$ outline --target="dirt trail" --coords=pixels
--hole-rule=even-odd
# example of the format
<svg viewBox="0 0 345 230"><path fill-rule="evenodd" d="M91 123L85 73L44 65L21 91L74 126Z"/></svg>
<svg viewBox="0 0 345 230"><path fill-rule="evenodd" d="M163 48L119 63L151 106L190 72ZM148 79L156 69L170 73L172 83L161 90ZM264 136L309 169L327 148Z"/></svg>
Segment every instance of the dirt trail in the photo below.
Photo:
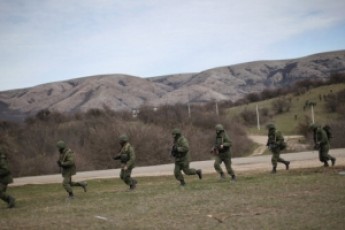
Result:
<svg viewBox="0 0 345 230"><path fill-rule="evenodd" d="M258 147L254 150L252 155L259 155L263 154L267 147L266 146L267 140L267 136L255 135L250 135L249 138L253 141L260 145L259 147ZM302 139L305 137L297 135L293 135L291 136L284 136L285 141L288 142L293 139Z"/></svg>

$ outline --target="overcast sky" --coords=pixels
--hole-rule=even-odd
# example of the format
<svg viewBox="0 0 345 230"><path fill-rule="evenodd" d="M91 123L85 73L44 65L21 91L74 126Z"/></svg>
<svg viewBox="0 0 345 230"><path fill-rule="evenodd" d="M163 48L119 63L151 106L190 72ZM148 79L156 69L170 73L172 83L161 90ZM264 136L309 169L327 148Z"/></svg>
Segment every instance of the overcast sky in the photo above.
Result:
<svg viewBox="0 0 345 230"><path fill-rule="evenodd" d="M0 90L20 88L46 83L81 77L102 74L120 73L142 77L149 77L190 72L198 72L215 67L259 60L271 60L297 58L316 53L345 49L345 0L168 0L0 0Z"/></svg>

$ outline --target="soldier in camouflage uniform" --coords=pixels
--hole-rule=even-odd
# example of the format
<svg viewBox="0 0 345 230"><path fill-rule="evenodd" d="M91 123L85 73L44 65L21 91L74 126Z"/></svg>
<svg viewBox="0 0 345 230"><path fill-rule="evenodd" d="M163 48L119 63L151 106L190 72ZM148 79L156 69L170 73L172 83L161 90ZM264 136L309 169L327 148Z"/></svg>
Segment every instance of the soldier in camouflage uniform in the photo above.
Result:
<svg viewBox="0 0 345 230"><path fill-rule="evenodd" d="M120 160L121 164L121 168L120 177L129 187L130 190L134 190L136 187L137 182L135 179L131 178L131 174L133 169L135 166L135 160L136 158L134 148L130 145L128 136L126 135L122 135L119 137L121 148L122 146L120 153L112 159L116 160Z"/></svg>
<svg viewBox="0 0 345 230"><path fill-rule="evenodd" d="M324 163L324 167L328 167L329 166L328 161L330 160L333 167L335 165L336 159L337 158L332 157L329 153L330 146L330 142L327 134L324 128L321 127L315 124L311 124L313 125L310 125L310 128L313 132L314 136L314 144L316 145L313 147L319 151L319 160Z"/></svg>
<svg viewBox="0 0 345 230"><path fill-rule="evenodd" d="M189 145L187 140L181 133L180 129L176 128L172 131L173 141L173 146L171 151L171 155L175 158L175 165L174 172L175 178L179 181L181 186L185 186L186 184L183 176L181 172L182 171L187 175L198 175L199 179L202 179L202 170L200 169L197 170L189 167L190 160Z"/></svg>
<svg viewBox="0 0 345 230"><path fill-rule="evenodd" d="M223 125L218 123L215 127L216 131L216 134L215 143L211 151L215 158L214 167L216 171L220 174L221 179L225 179L225 175L220 165L223 161L226 168L227 172L231 177L232 181L236 181L236 176L234 171L231 166L231 145L232 145L231 141L229 137L225 131Z"/></svg>
<svg viewBox="0 0 345 230"><path fill-rule="evenodd" d="M268 134L268 138L267 145L271 152L272 152L272 156L271 160L273 168L272 169L272 173L276 173L277 163L284 163L287 171L289 168L290 162L285 160L282 158L280 156L281 151L286 148L286 144L283 137L282 133L279 131L277 131L274 124L269 124L268 126L267 124Z"/></svg>
<svg viewBox="0 0 345 230"><path fill-rule="evenodd" d="M74 153L71 149L67 148L67 147L64 141L60 140L61 141L58 141L56 145L60 154L59 156L59 160L57 162L58 165L61 169L63 179L63 183L62 184L64 188L68 193L69 194L68 198L73 200L74 196L72 188L74 186L78 186L83 188L85 193L87 190L87 182L73 182L72 180L72 176L76 174L75 154Z"/></svg>
<svg viewBox="0 0 345 230"><path fill-rule="evenodd" d="M6 193L8 184L12 183L13 181L13 177L12 179L11 173L8 167L8 163L4 148L1 145L0 148L0 198L8 204L8 208L12 208L15 207L15 198L14 198Z"/></svg>

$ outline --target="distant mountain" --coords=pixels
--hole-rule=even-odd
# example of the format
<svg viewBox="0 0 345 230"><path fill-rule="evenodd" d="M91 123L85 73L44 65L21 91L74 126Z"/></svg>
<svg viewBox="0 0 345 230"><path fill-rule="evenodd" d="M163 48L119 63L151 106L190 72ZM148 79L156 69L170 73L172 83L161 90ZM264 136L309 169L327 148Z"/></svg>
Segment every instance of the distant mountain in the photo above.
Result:
<svg viewBox="0 0 345 230"><path fill-rule="evenodd" d="M196 73L178 74L148 78L142 78L134 76L116 74L93 76L39 85L34 87L0 92L0 119L21 119L27 115L34 114L43 109L47 109L69 113L80 111L86 111L92 108L102 108L106 107L117 111L122 110L130 110L144 105L157 106L167 104L186 103L199 104L215 100L219 101L226 100L236 101L249 93L263 91L264 89L282 87L304 79L328 79L331 73L345 72L345 50L323 53L295 59L270 61L258 61L215 68Z"/></svg>

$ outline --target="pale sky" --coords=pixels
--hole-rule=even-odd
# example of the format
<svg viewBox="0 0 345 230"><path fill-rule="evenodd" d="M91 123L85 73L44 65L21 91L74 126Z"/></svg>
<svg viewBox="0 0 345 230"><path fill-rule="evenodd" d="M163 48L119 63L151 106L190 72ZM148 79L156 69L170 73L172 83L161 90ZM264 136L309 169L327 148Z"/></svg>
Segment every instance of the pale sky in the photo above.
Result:
<svg viewBox="0 0 345 230"><path fill-rule="evenodd" d="M297 58L317 53L345 49L345 0L173 0L0 0L0 91L33 86L41 84L94 75L119 73L142 77L152 77L179 73L198 72L216 67L260 60L271 60Z"/></svg>

